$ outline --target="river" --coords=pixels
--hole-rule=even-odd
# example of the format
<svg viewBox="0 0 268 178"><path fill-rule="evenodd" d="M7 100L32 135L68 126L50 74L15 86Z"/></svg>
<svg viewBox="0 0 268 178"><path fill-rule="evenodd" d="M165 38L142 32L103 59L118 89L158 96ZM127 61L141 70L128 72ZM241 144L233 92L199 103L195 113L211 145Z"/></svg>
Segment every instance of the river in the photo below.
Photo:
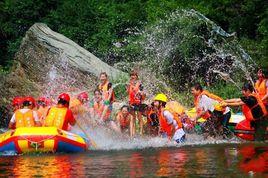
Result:
<svg viewBox="0 0 268 178"><path fill-rule="evenodd" d="M77 176L82 177L268 177L268 148L267 143L237 143L233 144L223 143L218 144L190 145L179 147L166 147L137 149L92 151L90 150L84 153L74 154L56 153L58 154L50 154L10 155L4 155L0 156L0 177L8 177L12 176L21 177L73 177Z"/></svg>

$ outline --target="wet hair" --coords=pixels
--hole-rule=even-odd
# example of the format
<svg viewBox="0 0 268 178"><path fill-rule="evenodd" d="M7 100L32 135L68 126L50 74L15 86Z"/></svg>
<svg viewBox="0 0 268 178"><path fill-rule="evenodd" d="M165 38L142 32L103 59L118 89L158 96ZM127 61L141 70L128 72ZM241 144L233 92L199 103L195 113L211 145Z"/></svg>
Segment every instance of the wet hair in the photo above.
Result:
<svg viewBox="0 0 268 178"><path fill-rule="evenodd" d="M23 104L23 106L31 106L32 104L28 101L24 101Z"/></svg>
<svg viewBox="0 0 268 178"><path fill-rule="evenodd" d="M127 108L128 113L130 110L129 106L127 105L123 105L120 109L121 112L123 109L123 108Z"/></svg>
<svg viewBox="0 0 268 178"><path fill-rule="evenodd" d="M137 71L134 71L134 70L130 72L130 76L133 76L134 75L138 77L138 75Z"/></svg>
<svg viewBox="0 0 268 178"><path fill-rule="evenodd" d="M203 88L201 84L199 83L197 83L193 85L192 88L195 88L193 89L197 90L203 91Z"/></svg>
<svg viewBox="0 0 268 178"><path fill-rule="evenodd" d="M268 69L264 68L259 68L257 72L261 72L264 77L264 78L268 78Z"/></svg>
<svg viewBox="0 0 268 178"><path fill-rule="evenodd" d="M254 90L254 86L253 88L252 84L249 83L245 83L242 88L243 91L248 91L253 92Z"/></svg>
<svg viewBox="0 0 268 178"><path fill-rule="evenodd" d="M94 90L94 96L96 92L99 92L101 94L102 93L100 89L98 89L98 88Z"/></svg>
<svg viewBox="0 0 268 178"><path fill-rule="evenodd" d="M58 104L67 105L69 105L69 102L60 98L58 101Z"/></svg>
<svg viewBox="0 0 268 178"><path fill-rule="evenodd" d="M106 72L102 72L101 71L100 76L103 75L105 75L107 78L108 76Z"/></svg>

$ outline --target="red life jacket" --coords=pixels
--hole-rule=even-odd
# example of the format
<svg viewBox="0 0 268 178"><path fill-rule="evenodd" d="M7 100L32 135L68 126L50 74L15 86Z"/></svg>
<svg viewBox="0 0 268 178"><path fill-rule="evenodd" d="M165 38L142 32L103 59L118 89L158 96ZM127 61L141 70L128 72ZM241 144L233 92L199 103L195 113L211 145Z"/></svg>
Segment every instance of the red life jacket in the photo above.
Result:
<svg viewBox="0 0 268 178"><path fill-rule="evenodd" d="M129 127L130 121L130 116L129 118L130 114L128 114L124 117L121 111L120 113L119 111L118 115L119 119L119 123L121 127L121 128L125 128Z"/></svg>
<svg viewBox="0 0 268 178"><path fill-rule="evenodd" d="M136 84L134 84L131 82L130 81L128 89L129 99L129 103L130 105L137 104L141 104L141 103L145 98L145 96L142 96L138 95L139 90L140 92L140 87L141 83L138 81L137 80Z"/></svg>
<svg viewBox="0 0 268 178"><path fill-rule="evenodd" d="M258 106L260 106L262 110L263 114L263 116L266 116L267 115L267 111L265 106L261 100L258 94L251 94L248 96L252 96L256 98L257 102L257 104L252 107L251 108L246 105L247 104L242 105L242 111L245 116L246 119L252 121L250 120L255 120L254 116L253 118L252 109L253 109Z"/></svg>

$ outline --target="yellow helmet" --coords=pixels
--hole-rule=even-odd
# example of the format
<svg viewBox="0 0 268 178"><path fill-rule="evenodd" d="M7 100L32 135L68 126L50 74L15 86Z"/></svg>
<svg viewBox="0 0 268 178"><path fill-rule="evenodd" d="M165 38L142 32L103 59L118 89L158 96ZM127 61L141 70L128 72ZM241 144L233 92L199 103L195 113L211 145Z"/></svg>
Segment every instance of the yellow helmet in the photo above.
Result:
<svg viewBox="0 0 268 178"><path fill-rule="evenodd" d="M215 104L214 107L215 110L218 111L224 111L225 108L220 104Z"/></svg>
<svg viewBox="0 0 268 178"><path fill-rule="evenodd" d="M154 99L154 100L158 101L167 102L168 100L167 96L165 94L161 93L159 94L157 94Z"/></svg>

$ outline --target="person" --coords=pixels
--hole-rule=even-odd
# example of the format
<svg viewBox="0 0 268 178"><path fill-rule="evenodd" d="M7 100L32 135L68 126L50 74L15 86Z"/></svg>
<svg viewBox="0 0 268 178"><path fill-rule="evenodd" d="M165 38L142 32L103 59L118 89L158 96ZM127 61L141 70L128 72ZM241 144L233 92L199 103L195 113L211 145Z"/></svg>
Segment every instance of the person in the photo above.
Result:
<svg viewBox="0 0 268 178"><path fill-rule="evenodd" d="M40 121L42 124L48 112L50 106L49 105L49 100L45 97L40 97L39 99L38 97L37 104L37 110L38 116L40 120Z"/></svg>
<svg viewBox="0 0 268 178"><path fill-rule="evenodd" d="M112 113L113 105L113 104L115 100L115 94L113 89L112 84L113 83L109 82L107 73L105 72L101 72L100 75L100 83L98 87L99 90L101 91L103 100L108 103L109 103L108 107L103 111L103 115L105 115L107 113Z"/></svg>
<svg viewBox="0 0 268 178"><path fill-rule="evenodd" d="M251 127L255 129L254 138L254 139L258 141L265 140L265 135L267 124L267 119L264 118L267 117L267 111L263 103L258 94L254 93L254 89L252 85L249 83L245 83L242 88L242 92L243 96L239 98L229 99L225 100L222 104L222 105L229 106L242 106L242 111L247 121L250 122Z"/></svg>
<svg viewBox="0 0 268 178"><path fill-rule="evenodd" d="M10 129L14 129L22 127L30 127L41 126L40 120L39 120L37 112L33 110L35 106L35 102L34 98L29 96L30 97L25 97L23 100L23 105L22 109L17 109L13 115L10 121L9 126Z"/></svg>
<svg viewBox="0 0 268 178"><path fill-rule="evenodd" d="M227 128L227 125L231 116L231 112L229 107L223 107L219 104L224 100L218 96L211 93L205 90L203 90L203 88L200 83L196 83L191 89L191 93L193 94L194 98L194 104L197 112L196 116L192 118L192 121L196 122L201 117L206 120L205 122L201 124L202 131L206 132L207 133L211 136L215 136L218 134L223 134L224 130L224 127Z"/></svg>
<svg viewBox="0 0 268 178"><path fill-rule="evenodd" d="M86 106L87 103L89 99L88 93L86 92L82 92L78 94L75 98L71 98L70 101L70 105L69 107L72 111L75 116L80 115L78 114L83 114L87 111ZM76 116L75 118L77 118Z"/></svg>
<svg viewBox="0 0 268 178"><path fill-rule="evenodd" d="M184 142L185 140L185 133L182 127L182 125L177 122L172 113L165 108L167 101L168 101L167 96L161 93L159 94L157 94L154 98L154 106L157 107L158 110L157 115L159 119L159 132L160 136L171 139L171 138L178 143Z"/></svg>
<svg viewBox="0 0 268 178"><path fill-rule="evenodd" d="M159 119L157 115L158 111L157 113L157 108L158 107L154 106L154 102L153 102L149 105L148 106L146 110L147 124L147 130L149 135L153 136L157 136L159 131Z"/></svg>
<svg viewBox="0 0 268 178"><path fill-rule="evenodd" d="M127 90L129 98L129 105L131 108L131 114L133 115L134 121L134 133L136 129L136 121L138 118L139 123L140 135L144 134L143 133L143 128L142 109L142 104L145 99L145 94L143 90L143 86L139 80L138 79L138 74L136 71L132 71L130 74L130 80L128 85L127 86Z"/></svg>
<svg viewBox="0 0 268 178"><path fill-rule="evenodd" d="M267 109L268 109L268 86L267 71L262 69L259 69L257 73L258 77L258 79L255 84L255 90L257 94L258 94L260 98L263 102Z"/></svg>
<svg viewBox="0 0 268 178"><path fill-rule="evenodd" d="M76 121L71 110L69 108L70 97L67 93L63 93L58 96L58 100L57 105L50 108L46 117L43 125L46 127L57 127L58 129L67 130L68 130L68 124L72 125L72 126L76 124Z"/></svg>
<svg viewBox="0 0 268 178"><path fill-rule="evenodd" d="M88 121L89 123L93 125L95 124L105 126L110 128L113 130L118 131L118 128L113 120L111 120L110 116L111 114L109 108L108 110L109 104L110 103L106 100L103 100L101 91L98 89L97 88L94 92L94 98L90 101L89 106L89 111L91 120ZM104 111L106 110L107 112L105 113Z"/></svg>
<svg viewBox="0 0 268 178"><path fill-rule="evenodd" d="M125 106L122 106L119 112L118 112L116 116L117 124L118 128L119 128L121 133L125 133L123 132L129 131L130 138L131 137L135 136L133 134L133 126L134 124L133 117L130 113L129 111L129 107L127 105L123 105Z"/></svg>

